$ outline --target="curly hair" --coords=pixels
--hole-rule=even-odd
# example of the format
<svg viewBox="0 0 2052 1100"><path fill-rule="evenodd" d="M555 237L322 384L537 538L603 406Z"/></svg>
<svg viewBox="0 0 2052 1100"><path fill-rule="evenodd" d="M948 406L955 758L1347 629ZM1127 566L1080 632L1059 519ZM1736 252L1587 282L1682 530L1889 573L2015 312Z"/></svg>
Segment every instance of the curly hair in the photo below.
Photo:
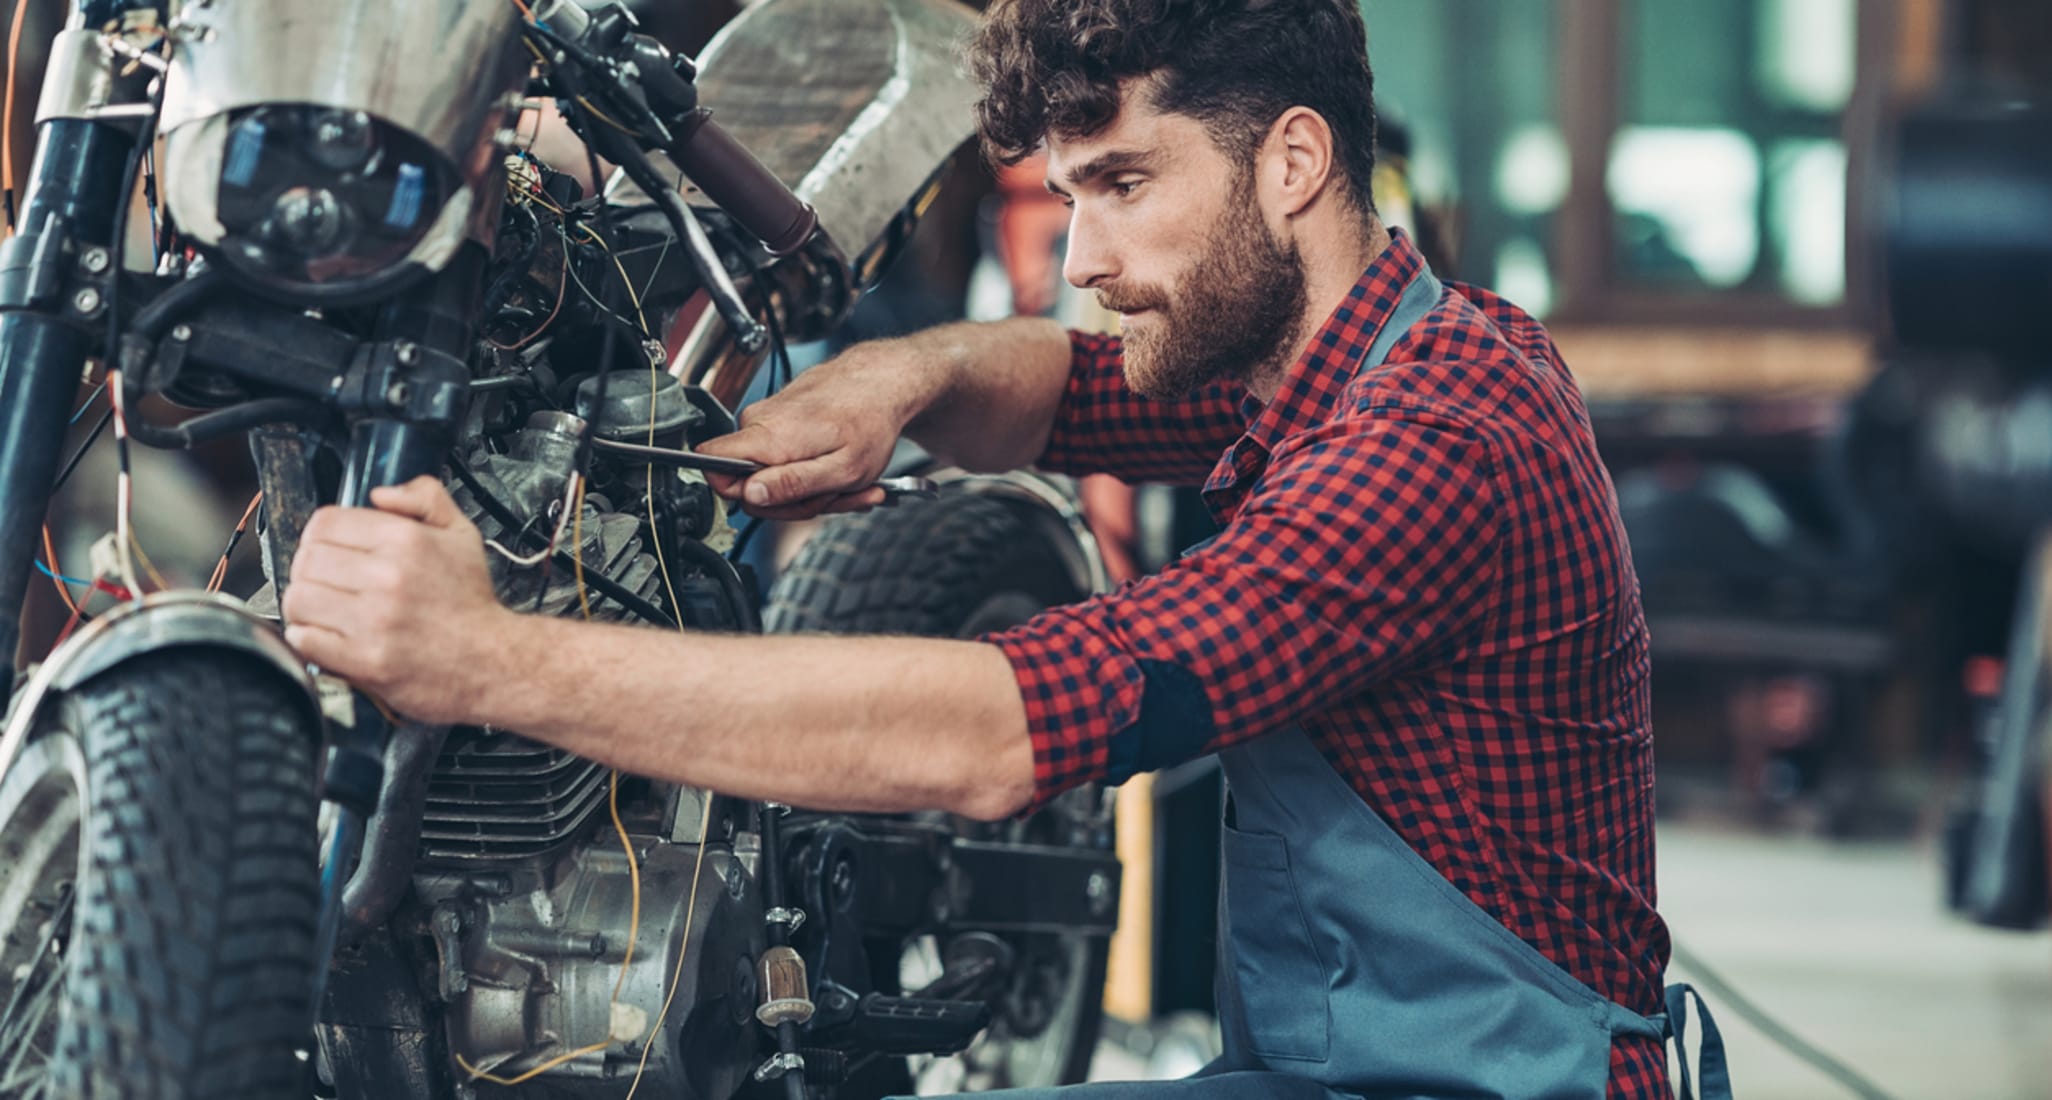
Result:
<svg viewBox="0 0 2052 1100"><path fill-rule="evenodd" d="M1091 137L1112 123L1120 109L1122 80L1144 77L1154 108L1199 120L1222 149L1251 158L1275 120L1294 105L1317 111L1330 125L1348 192L1358 210L1371 213L1376 134L1372 68L1367 55L1365 26L1356 0L994 0L970 49L969 64L986 91L975 107L985 153L1001 163L1015 163L1035 150L1049 134L1066 138Z"/></svg>

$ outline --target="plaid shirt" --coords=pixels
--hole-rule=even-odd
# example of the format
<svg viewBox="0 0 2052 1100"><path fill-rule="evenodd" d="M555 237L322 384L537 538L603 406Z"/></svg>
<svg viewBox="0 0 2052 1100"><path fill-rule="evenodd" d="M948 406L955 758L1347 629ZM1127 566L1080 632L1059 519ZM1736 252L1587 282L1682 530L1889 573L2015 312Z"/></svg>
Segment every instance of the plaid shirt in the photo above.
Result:
<svg viewBox="0 0 2052 1100"><path fill-rule="evenodd" d="M1300 723L1348 783L1465 896L1589 987L1637 1012L1658 1014L1669 943L1655 906L1648 646L1633 565L1580 393L1540 324L1493 293L1456 284L1375 370L1359 370L1364 355L1423 260L1400 234L1318 332L1267 406L1224 384L1181 402L1147 400L1124 387L1118 339L1075 334L1072 376L1042 467L1071 473L1106 472L1130 480L1194 483L1209 473L1204 497L1224 532L1157 574L990 638L1012 661L1025 704L1042 800L1088 780L1117 781ZM1625 1038L1612 1049L1611 1097L1668 1097L1665 1056L1658 1041Z"/></svg>

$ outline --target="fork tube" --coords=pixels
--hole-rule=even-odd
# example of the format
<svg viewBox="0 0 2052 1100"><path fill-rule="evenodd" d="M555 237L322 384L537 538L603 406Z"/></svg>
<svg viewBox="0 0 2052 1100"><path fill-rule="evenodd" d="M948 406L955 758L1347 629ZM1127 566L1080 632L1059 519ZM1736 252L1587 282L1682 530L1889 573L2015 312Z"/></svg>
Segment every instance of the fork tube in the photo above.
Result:
<svg viewBox="0 0 2052 1100"><path fill-rule="evenodd" d="M136 136L119 126L73 119L53 119L43 125L14 236L0 247L0 706L11 695L21 616L66 430L69 406L95 342L92 332L64 318L65 294L31 294L31 288L63 275L80 248L110 246L115 215L126 198L118 188ZM131 12L158 9L154 0L82 0L72 8L71 25L102 26Z"/></svg>

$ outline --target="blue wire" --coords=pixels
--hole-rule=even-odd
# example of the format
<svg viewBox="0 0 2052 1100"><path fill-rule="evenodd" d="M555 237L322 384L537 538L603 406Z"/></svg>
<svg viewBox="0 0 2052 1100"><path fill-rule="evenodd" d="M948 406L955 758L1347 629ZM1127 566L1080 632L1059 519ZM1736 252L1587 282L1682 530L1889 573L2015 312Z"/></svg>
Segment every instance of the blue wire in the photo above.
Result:
<svg viewBox="0 0 2052 1100"><path fill-rule="evenodd" d="M105 388L104 382L92 392L70 419L69 424L75 425L91 407L94 402Z"/></svg>
<svg viewBox="0 0 2052 1100"><path fill-rule="evenodd" d="M82 587L91 587L90 582L54 572L39 559L32 559L36 568L45 575L59 581Z"/></svg>

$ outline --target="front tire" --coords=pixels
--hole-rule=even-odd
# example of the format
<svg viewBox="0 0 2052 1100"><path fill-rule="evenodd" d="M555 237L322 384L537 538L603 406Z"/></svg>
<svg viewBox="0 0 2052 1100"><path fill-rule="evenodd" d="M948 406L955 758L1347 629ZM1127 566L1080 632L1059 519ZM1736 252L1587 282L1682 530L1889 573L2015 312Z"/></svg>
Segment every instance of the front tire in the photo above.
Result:
<svg viewBox="0 0 2052 1100"><path fill-rule="evenodd" d="M0 1096L39 1100L282 1100L302 1093L306 1074L297 1052L308 1043L319 893L314 780L318 733L310 706L277 671L239 654L200 647L147 654L105 673L49 704L24 751L0 782L0 1042Z"/></svg>

